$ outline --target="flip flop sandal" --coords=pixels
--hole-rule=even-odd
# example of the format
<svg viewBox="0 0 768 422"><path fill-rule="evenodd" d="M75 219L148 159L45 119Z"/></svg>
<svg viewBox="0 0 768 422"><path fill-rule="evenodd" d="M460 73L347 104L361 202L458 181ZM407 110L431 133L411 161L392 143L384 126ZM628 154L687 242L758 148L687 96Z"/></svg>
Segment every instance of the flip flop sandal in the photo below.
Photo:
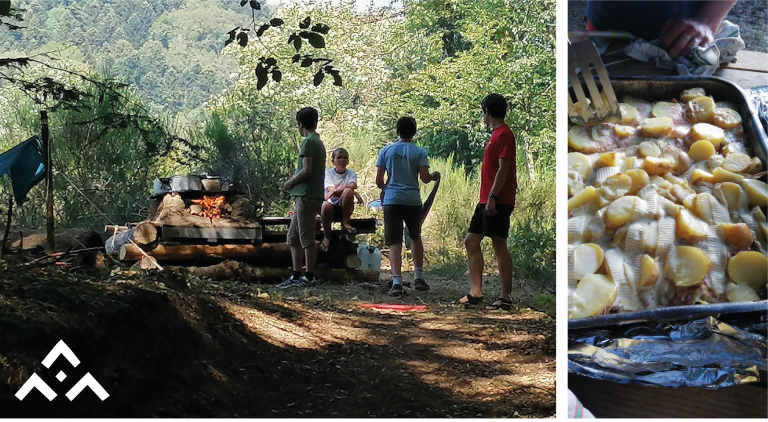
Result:
<svg viewBox="0 0 768 422"><path fill-rule="evenodd" d="M481 305L483 301L483 297L475 297L470 294L468 294L458 300L457 303L466 307ZM466 299L466 301L462 302L462 299Z"/></svg>
<svg viewBox="0 0 768 422"><path fill-rule="evenodd" d="M500 310L499 309L508 311L511 310L512 304L512 300L508 300L498 297L492 304L488 306L488 309L496 310Z"/></svg>

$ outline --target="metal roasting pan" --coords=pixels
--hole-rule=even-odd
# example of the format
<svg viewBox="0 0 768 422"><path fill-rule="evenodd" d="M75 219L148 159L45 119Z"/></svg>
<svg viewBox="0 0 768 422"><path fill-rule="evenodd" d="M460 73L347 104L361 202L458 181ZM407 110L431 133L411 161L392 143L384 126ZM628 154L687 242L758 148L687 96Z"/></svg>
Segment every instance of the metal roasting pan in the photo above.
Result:
<svg viewBox="0 0 768 422"><path fill-rule="evenodd" d="M757 156L764 164L768 166L768 139L761 126L756 112L747 97L746 93L737 85L721 78L697 76L611 76L611 83L619 102L625 94L650 102L664 100L668 101L679 96L683 90L695 87L701 87L717 101L729 101L735 104L742 117L742 123L747 141L747 146L752 156ZM644 322L655 322L692 319L725 314L756 313L768 314L768 299L754 302L724 303L697 305L674 306L633 312L627 312L568 320L568 329L579 329L606 326L621 325ZM569 95L573 96L573 92L569 87ZM585 86L581 77L580 82Z"/></svg>

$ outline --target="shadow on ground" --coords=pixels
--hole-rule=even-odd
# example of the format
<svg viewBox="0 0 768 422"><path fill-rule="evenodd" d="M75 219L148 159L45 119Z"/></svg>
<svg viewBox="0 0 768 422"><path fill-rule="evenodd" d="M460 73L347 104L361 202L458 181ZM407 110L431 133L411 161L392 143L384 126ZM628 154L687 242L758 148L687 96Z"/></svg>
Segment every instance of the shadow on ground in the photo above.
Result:
<svg viewBox="0 0 768 422"><path fill-rule="evenodd" d="M415 313L366 311L349 303L274 299L252 291L235 294L179 285L177 290L167 288L171 280L150 285L103 274L40 273L40 269L8 270L14 279L0 279L0 405L4 417L481 417L531 416L548 417L554 416L554 349L545 347L545 337L554 331L554 320L540 312L500 313L431 306L427 312ZM70 402L64 394L88 372L111 394L103 403L88 388ZM59 395L51 401L35 390L21 402L14 395L34 371ZM62 339L82 362L74 368L62 357L48 369L40 363L58 341ZM60 371L68 376L61 382L55 377Z"/></svg>

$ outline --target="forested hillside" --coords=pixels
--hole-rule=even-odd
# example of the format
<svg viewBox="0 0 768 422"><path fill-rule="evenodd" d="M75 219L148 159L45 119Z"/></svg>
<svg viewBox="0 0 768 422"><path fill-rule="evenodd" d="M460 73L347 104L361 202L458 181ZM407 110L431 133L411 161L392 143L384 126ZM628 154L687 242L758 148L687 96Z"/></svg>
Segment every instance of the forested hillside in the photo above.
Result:
<svg viewBox="0 0 768 422"><path fill-rule="evenodd" d="M222 94L231 84L230 74L237 70L235 60L230 56L221 54L228 31L252 18L250 8L242 8L237 1L219 0L104 0L24 0L13 3L24 10L24 31L0 31L0 46L5 56L24 55L61 50L61 57L87 63L94 69L117 76L137 87L141 96L153 110L173 113L199 111L202 104L212 96ZM266 7L257 14L268 15L271 9Z"/></svg>

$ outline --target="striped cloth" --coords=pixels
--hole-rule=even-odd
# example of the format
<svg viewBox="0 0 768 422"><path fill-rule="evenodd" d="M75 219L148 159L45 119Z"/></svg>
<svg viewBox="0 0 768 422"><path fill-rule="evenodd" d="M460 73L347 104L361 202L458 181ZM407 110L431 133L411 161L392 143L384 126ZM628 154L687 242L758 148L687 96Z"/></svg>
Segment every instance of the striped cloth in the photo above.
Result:
<svg viewBox="0 0 768 422"><path fill-rule="evenodd" d="M721 63L732 62L736 57L737 52L745 48L744 42L740 36L739 27L729 21L724 20L714 35L714 43L706 47L695 47L687 57L678 56L674 61L670 58L666 51L658 47L659 39L648 42L642 39L637 39L625 48L624 52L631 57L644 62L652 60L656 63L657 67L668 69L677 70L680 75L711 76L717 69Z"/></svg>
<svg viewBox="0 0 768 422"><path fill-rule="evenodd" d="M591 418L595 418L581 403L569 389L568 391L568 418L570 419Z"/></svg>

